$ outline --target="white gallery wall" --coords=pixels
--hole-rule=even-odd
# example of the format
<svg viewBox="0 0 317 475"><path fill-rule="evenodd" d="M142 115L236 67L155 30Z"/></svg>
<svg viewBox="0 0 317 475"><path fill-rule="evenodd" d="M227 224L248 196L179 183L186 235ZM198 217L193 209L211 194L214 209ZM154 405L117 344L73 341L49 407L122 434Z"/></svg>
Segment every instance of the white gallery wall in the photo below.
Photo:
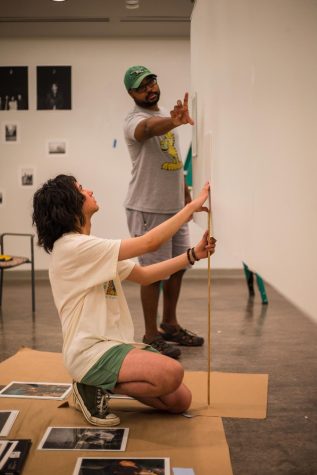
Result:
<svg viewBox="0 0 317 475"><path fill-rule="evenodd" d="M123 86L123 76L127 68L134 64L144 64L157 73L162 93L160 103L169 110L190 86L190 47L188 39L41 39L1 39L0 44L0 66L28 66L29 76L29 111L0 111L1 131L5 123L18 122L19 143L5 143L3 135L0 140L0 190L3 194L3 201L0 206L0 232L32 232L31 219L33 194L39 185L59 173L74 174L82 184L93 189L101 209L94 218L92 232L100 237L120 238L129 236L123 204L130 176L131 165L122 130L124 118L133 103ZM72 66L72 110L36 110L36 66ZM49 140L67 140L66 156L49 156L46 150ZM191 140L191 126L179 128L184 162ZM30 168L34 170L34 187L20 186L21 168ZM37 248L35 257L36 269L47 269L49 258L41 249ZM14 241L9 252L25 253L28 249ZM200 235L202 231L194 224L190 224L194 242Z"/></svg>
<svg viewBox="0 0 317 475"><path fill-rule="evenodd" d="M214 233L222 245L221 251L247 263L250 268L258 273L313 318L317 320L317 301L315 297L317 262L317 5L315 0L197 0L192 16L191 33L191 71L192 93L197 92L197 124L198 155L194 162L194 186L196 191L209 174L212 179L213 223Z"/></svg>

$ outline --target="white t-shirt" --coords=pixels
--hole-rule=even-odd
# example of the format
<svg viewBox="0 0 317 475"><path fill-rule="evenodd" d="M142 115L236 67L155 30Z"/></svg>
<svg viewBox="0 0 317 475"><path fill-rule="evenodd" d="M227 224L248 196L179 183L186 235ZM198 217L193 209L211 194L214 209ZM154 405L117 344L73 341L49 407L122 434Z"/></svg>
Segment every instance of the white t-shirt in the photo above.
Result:
<svg viewBox="0 0 317 475"><path fill-rule="evenodd" d="M120 282L129 276L135 264L132 260L117 261L121 241L102 239L94 236L75 233L69 233L64 235L55 242L51 256L49 274L54 300L61 320L63 336L63 353L65 365L69 372L75 380L80 381L107 350L121 343L129 343L143 347L147 345L134 343L134 329L132 320Z"/></svg>

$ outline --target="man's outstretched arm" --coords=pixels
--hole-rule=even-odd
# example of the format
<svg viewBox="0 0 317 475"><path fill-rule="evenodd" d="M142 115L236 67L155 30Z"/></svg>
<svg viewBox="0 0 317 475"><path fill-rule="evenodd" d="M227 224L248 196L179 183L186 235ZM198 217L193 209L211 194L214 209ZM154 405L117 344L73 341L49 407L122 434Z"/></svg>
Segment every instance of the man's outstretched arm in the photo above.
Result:
<svg viewBox="0 0 317 475"><path fill-rule="evenodd" d="M134 133L135 139L139 142L146 140L154 136L158 136L162 135L179 126L187 124L193 125L194 123L192 119L189 114L188 107L188 94L186 91L183 102L179 99L174 107L170 112L170 117L152 117L142 120L137 126Z"/></svg>

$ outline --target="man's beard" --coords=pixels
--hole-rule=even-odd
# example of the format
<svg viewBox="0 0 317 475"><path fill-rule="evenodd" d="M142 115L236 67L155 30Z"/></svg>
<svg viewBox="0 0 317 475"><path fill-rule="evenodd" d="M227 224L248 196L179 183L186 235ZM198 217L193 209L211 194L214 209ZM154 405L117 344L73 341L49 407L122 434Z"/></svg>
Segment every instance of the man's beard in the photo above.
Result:
<svg viewBox="0 0 317 475"><path fill-rule="evenodd" d="M140 101L134 98L135 103L140 107L145 108L151 108L151 107L156 105L158 102L160 98L160 91L158 91L154 93L152 92L148 93L145 98L144 101ZM155 99L149 100L148 97L149 97L153 94L155 94Z"/></svg>

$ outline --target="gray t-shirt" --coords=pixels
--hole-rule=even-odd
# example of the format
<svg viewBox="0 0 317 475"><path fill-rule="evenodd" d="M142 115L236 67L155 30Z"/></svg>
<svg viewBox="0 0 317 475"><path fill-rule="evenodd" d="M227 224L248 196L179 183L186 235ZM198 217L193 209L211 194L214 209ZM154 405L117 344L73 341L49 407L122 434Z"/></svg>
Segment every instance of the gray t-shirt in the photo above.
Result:
<svg viewBox="0 0 317 475"><path fill-rule="evenodd" d="M184 184L183 163L181 159L179 148L179 140L177 130L174 129L161 136L156 136L146 140L139 142L135 139L134 134L137 125L141 121L152 116L170 117L164 109L160 108L159 111L152 111L137 106L127 115L124 125L124 134L132 162L132 177L130 182L127 196L124 204L126 208L147 212L169 214L177 213L184 205Z"/></svg>

